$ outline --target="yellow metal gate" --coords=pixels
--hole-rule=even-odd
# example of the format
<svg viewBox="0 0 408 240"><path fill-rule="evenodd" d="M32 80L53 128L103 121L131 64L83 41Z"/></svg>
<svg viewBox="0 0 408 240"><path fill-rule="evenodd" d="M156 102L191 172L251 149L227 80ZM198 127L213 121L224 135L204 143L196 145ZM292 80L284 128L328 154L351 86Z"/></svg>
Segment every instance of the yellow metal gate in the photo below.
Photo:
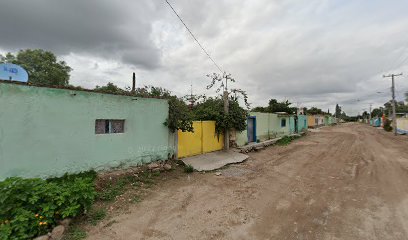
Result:
<svg viewBox="0 0 408 240"><path fill-rule="evenodd" d="M215 130L215 121L194 121L193 123L194 133L178 131L178 157L180 158L197 155L205 153L224 149L223 148L223 143L224 139L222 134L218 136Z"/></svg>

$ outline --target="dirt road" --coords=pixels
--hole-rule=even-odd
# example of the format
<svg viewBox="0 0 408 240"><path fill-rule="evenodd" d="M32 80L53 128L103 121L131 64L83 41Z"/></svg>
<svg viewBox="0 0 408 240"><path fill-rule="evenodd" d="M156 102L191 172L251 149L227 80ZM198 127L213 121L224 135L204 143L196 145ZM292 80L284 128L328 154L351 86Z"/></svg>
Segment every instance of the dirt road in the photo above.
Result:
<svg viewBox="0 0 408 240"><path fill-rule="evenodd" d="M339 126L323 128L320 132L312 133L284 147L270 147L259 152L251 153L248 162L230 166L222 170L222 176L217 176L213 173L196 173L177 179L173 179L155 188L154 193L142 202L132 207L130 213L115 217L115 223L107 228L100 224L89 232L89 239L329 239L408 239L408 138L394 136L381 130L361 124L348 124Z"/></svg>

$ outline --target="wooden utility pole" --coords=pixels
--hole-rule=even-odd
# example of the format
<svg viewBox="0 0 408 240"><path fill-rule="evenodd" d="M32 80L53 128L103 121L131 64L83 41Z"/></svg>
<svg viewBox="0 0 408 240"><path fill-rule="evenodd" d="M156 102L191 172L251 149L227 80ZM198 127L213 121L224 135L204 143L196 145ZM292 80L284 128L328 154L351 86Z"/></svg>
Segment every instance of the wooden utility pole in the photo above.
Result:
<svg viewBox="0 0 408 240"><path fill-rule="evenodd" d="M383 75L383 78L391 78L392 80L392 89L391 87L392 95L392 108L393 114L392 112L393 118L393 126L392 126L394 130L394 135L397 135L397 128L396 113L396 109L395 92L395 80L394 82L395 77L404 75L402 74L404 73L399 73L401 74L397 74Z"/></svg>

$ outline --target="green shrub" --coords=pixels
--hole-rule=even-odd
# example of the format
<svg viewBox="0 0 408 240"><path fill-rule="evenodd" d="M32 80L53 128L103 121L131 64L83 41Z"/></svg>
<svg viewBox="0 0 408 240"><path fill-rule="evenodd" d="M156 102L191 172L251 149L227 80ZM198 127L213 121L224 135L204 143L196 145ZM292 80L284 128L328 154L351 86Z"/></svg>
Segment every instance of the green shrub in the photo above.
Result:
<svg viewBox="0 0 408 240"><path fill-rule="evenodd" d="M192 165L185 165L184 168L184 172L186 173L190 173L194 172L194 169Z"/></svg>
<svg viewBox="0 0 408 240"><path fill-rule="evenodd" d="M391 125L391 121L388 119L386 119L384 123L384 127L383 127L385 131L390 132L394 129L393 128Z"/></svg>
<svg viewBox="0 0 408 240"><path fill-rule="evenodd" d="M292 139L292 138L288 136L285 136L283 137L276 142L277 145L282 146L289 145L291 143Z"/></svg>
<svg viewBox="0 0 408 240"><path fill-rule="evenodd" d="M55 226L59 220L69 217L74 217L82 213L90 207L94 200L96 195L94 184L95 177L91 174L67 175L61 178L56 178L47 180L39 179L24 179L15 177L6 179L0 183L0 240L10 239L12 240L25 239L30 239L36 236L49 232L51 228Z"/></svg>

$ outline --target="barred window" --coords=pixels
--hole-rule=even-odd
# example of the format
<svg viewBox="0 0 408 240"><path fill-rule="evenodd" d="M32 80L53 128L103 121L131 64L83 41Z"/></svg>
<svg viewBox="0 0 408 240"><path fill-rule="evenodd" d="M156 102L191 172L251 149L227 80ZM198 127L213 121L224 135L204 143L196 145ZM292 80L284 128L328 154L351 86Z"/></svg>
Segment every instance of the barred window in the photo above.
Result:
<svg viewBox="0 0 408 240"><path fill-rule="evenodd" d="M97 119L95 122L95 134L107 134L120 133L124 133L124 128L125 120L115 120L101 119Z"/></svg>

